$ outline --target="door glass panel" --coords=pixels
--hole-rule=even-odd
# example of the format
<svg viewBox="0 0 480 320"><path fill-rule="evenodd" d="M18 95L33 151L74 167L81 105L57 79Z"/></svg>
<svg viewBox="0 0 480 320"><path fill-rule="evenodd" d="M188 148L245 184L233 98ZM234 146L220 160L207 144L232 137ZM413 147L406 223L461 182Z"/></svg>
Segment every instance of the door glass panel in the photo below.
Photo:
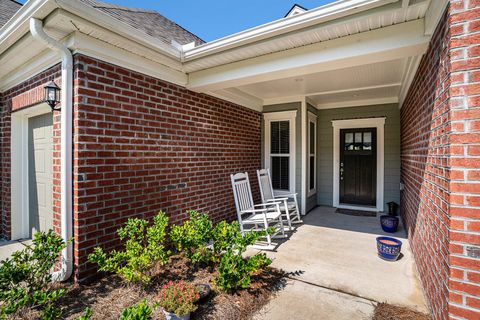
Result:
<svg viewBox="0 0 480 320"><path fill-rule="evenodd" d="M363 135L363 150L372 150L372 133L370 132L364 132Z"/></svg>
<svg viewBox="0 0 480 320"><path fill-rule="evenodd" d="M345 150L353 150L353 133L346 133L345 136Z"/></svg>
<svg viewBox="0 0 480 320"><path fill-rule="evenodd" d="M355 148L353 149L357 150L361 150L362 146L362 132L356 132L355 135Z"/></svg>

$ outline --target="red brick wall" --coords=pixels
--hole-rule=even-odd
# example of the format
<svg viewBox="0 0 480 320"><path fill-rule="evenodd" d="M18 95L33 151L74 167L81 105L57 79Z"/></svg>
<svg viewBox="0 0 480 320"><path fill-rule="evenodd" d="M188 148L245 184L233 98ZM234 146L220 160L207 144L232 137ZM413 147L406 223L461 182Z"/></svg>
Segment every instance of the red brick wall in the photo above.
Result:
<svg viewBox="0 0 480 320"><path fill-rule="evenodd" d="M435 32L428 50L421 62L418 70L401 110L401 179L405 186L401 196L402 212L422 283L436 319L443 319L447 313L448 303L448 237L449 213L448 180L449 176L448 139L449 127L448 86L449 64L446 44L449 40L447 17L445 16Z"/></svg>
<svg viewBox="0 0 480 320"><path fill-rule="evenodd" d="M451 1L450 6L436 30L428 50L421 63L401 111L402 137L402 182L406 185L402 194L402 211L409 235L410 243L415 256L418 270L435 319L480 319L480 306L478 298L480 291L479 255L480 178L480 146L479 71L479 3L472 1Z"/></svg>
<svg viewBox="0 0 480 320"><path fill-rule="evenodd" d="M450 142L451 167L450 182L450 254L449 258L450 272L449 288L450 294L449 314L453 318L480 319L480 1L451 1L449 21L451 33L451 39L448 46L451 58L450 75L451 84L449 89L451 129Z"/></svg>
<svg viewBox="0 0 480 320"><path fill-rule="evenodd" d="M213 219L236 219L229 174L248 170L255 185L255 172L261 165L260 135L261 125L261 115L255 111L205 95L192 92L182 87L169 83L117 66L83 56L76 56L75 120L74 181L75 232L76 236L75 254L78 264L77 277L85 277L94 267L86 264L86 256L97 244L110 249L117 244L114 235L117 228L130 217L151 217L160 210L166 211L172 222L178 222L186 217L185 210L193 209L209 212ZM255 186L253 193L258 195L258 190Z"/></svg>
<svg viewBox="0 0 480 320"><path fill-rule="evenodd" d="M53 79L59 85L61 81L60 65L56 65L40 73L26 81L6 91L0 95L0 202L0 236L10 240L11 234L11 157L10 151L11 137L11 113L17 110L24 109L39 104L43 99L43 87ZM54 226L56 231L59 232L60 216L60 182L59 177L60 169L59 165L60 157L60 114L56 111L53 115L54 122L53 143L54 147L53 162L53 194Z"/></svg>

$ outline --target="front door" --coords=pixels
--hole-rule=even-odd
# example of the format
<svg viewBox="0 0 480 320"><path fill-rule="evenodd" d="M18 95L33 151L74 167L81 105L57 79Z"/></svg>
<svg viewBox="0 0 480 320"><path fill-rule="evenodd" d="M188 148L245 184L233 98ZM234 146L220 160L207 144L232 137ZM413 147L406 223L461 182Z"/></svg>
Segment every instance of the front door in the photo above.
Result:
<svg viewBox="0 0 480 320"><path fill-rule="evenodd" d="M53 120L51 112L46 114L29 118L28 125L28 140L29 186L29 236L31 237L37 231L46 231L53 228L53 200L52 196L53 190L53 169L52 171L53 162L52 158L53 154Z"/></svg>
<svg viewBox="0 0 480 320"><path fill-rule="evenodd" d="M376 128L361 128L357 129L344 129L340 130L340 203L344 204L374 206L376 205Z"/></svg>

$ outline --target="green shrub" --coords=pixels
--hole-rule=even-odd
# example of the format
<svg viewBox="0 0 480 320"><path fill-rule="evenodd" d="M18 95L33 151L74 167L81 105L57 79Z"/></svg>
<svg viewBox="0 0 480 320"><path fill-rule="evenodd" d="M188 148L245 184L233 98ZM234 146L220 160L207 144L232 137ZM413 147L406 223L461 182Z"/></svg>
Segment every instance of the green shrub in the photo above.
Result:
<svg viewBox="0 0 480 320"><path fill-rule="evenodd" d="M123 311L119 319L122 320L145 320L152 319L152 315L154 310L157 308L157 304L153 304L152 306L149 306L146 301L147 300L144 300L140 302L123 310Z"/></svg>
<svg viewBox="0 0 480 320"><path fill-rule="evenodd" d="M51 230L47 232L38 232L34 234L34 238L31 245L26 245L25 249L13 253L11 257L0 263L0 317L5 317L5 315L15 313L19 308L24 306L36 309L41 310L43 319L53 319L61 316L61 310L54 306L54 302L65 293L65 289L55 289L51 287L52 277L52 271L60 253L66 246L62 239Z"/></svg>
<svg viewBox="0 0 480 320"><path fill-rule="evenodd" d="M247 232L242 236L238 223L235 222L230 224L226 223L219 224L214 232L215 243L216 247L213 251L216 251L220 260L219 269L219 273L215 281L216 286L220 289L226 291L231 291L239 289L244 289L249 287L251 282L251 276L263 268L271 264L272 260L267 257L265 253L260 253L244 259L241 255L245 252L248 245L252 245L262 236L266 234L261 232Z"/></svg>
<svg viewBox="0 0 480 320"><path fill-rule="evenodd" d="M191 210L192 211L188 211L189 216L189 220L185 221L182 225L173 225L170 232L170 240L177 251L185 251L186 255L194 264L201 263L208 263L211 259L212 250L207 246L211 242L212 236L213 224L207 214L200 214L199 212Z"/></svg>
<svg viewBox="0 0 480 320"><path fill-rule="evenodd" d="M150 270L155 263L159 262L165 264L168 260L169 253L166 249L164 245L166 234L166 228L168 224L168 217L162 212L153 218L153 223L150 227L148 221L136 218L128 220L124 227L120 228L117 232L121 240L125 242L123 251L114 250L109 255L103 251L101 247L96 247L93 253L89 255L88 260L99 265L100 271L115 272L129 282L139 282L143 284L149 283L151 279Z"/></svg>

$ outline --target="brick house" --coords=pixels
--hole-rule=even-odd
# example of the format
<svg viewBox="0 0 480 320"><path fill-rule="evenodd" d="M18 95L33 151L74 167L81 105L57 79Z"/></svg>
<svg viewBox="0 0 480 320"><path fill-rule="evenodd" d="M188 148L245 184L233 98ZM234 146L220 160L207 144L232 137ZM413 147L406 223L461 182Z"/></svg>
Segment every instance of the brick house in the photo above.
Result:
<svg viewBox="0 0 480 320"><path fill-rule="evenodd" d="M480 311L480 2L473 0L342 0L308 11L295 5L285 18L207 43L154 11L121 7L91 0L30 0L23 6L11 0L0 0L0 236L11 240L31 237L32 231L53 227L61 236L74 238L73 245L64 251L63 277L87 278L93 270L85 258L94 246L115 247L115 230L130 217L151 217L161 209L167 212L173 224L183 220L187 209L207 210L215 220L236 218L228 175L246 170L254 177L256 168L270 167L275 188L298 192L303 215L318 205L382 212L390 201L398 202L425 292L435 319L478 319ZM61 111L52 111L44 101L44 86L52 80L62 88Z"/></svg>

